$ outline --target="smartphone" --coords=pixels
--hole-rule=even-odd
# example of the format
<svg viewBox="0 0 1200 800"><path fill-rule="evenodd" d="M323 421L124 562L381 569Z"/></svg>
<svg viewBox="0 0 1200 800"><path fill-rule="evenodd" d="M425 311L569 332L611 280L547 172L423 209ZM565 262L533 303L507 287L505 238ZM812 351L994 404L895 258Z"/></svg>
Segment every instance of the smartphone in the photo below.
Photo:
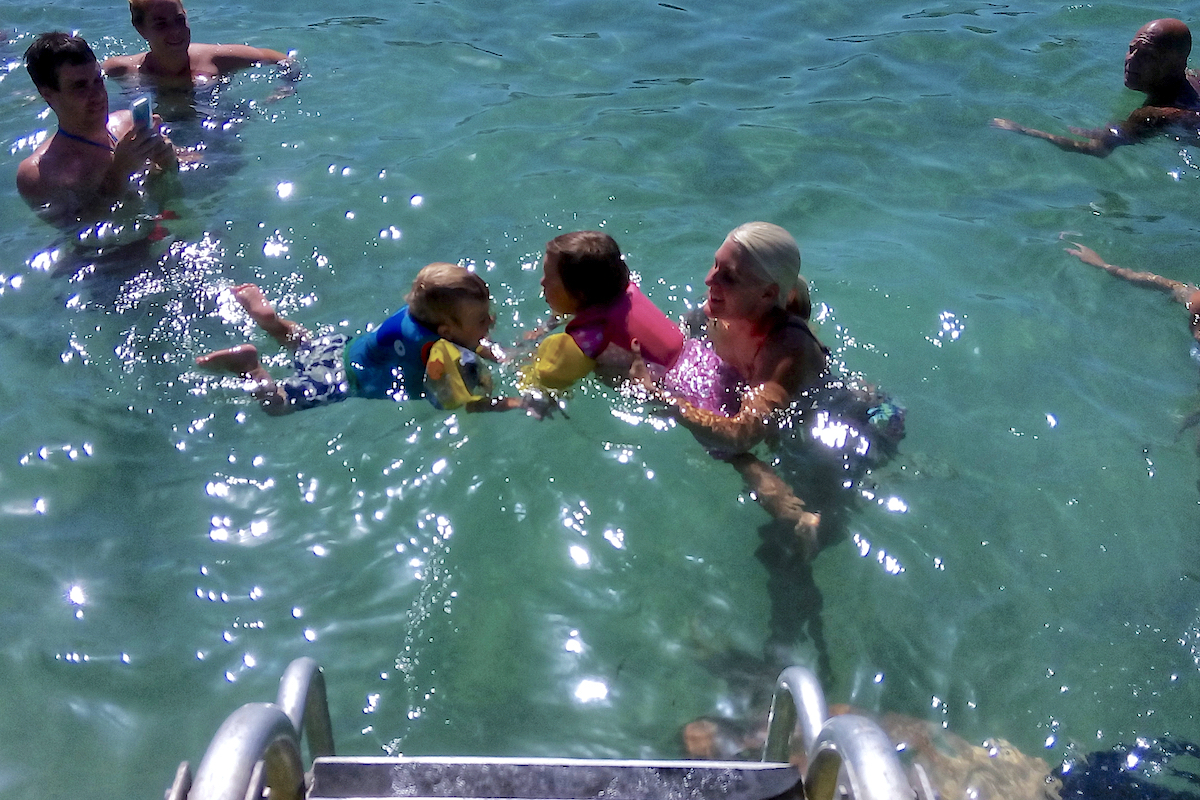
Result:
<svg viewBox="0 0 1200 800"><path fill-rule="evenodd" d="M146 95L142 95L133 100L130 106L130 110L133 116L133 122L136 129L145 129L150 127L152 121L151 104L150 98Z"/></svg>

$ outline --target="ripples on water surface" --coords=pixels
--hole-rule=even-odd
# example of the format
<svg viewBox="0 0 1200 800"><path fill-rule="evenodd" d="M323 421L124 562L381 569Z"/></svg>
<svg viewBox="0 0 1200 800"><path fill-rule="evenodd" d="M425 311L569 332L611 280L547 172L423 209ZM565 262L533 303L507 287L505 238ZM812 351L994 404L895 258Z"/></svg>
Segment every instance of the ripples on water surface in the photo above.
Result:
<svg viewBox="0 0 1200 800"><path fill-rule="evenodd" d="M674 757L679 725L699 715L741 712L740 675L770 681L729 653L759 654L768 633L767 573L753 555L766 516L682 430L656 431L596 386L577 393L566 420L445 416L422 404L351 403L277 421L258 414L234 387L192 372L193 355L253 334L219 290L250 279L304 323L355 330L397 308L417 267L439 258L473 263L493 287L502 342L542 315L537 254L558 230L603 227L618 239L654 301L682 315L725 231L748 218L779 221L800 240L826 338L848 365L894 392L909 408L909 437L849 518L848 537L816 562L833 700L943 723L973 743L995 735L1053 763L1140 737L1195 737L1200 630L1194 572L1199 470L1190 435L1175 432L1198 401L1184 313L1161 296L1124 285L1063 255L1058 232L1069 229L1111 261L1197 281L1196 147L1164 138L1096 162L988 128L997 114L1056 131L1125 115L1137 98L1119 86L1124 45L1142 22L1165 13L1200 21L1200 6L905 3L704 4L636 2L360 4L346 17L331 4L300 0L277 14L238 2L190 4L194 37L298 49L307 72L296 96L269 105L270 70L244 72L211 103L211 168L182 176L172 258L145 276L81 288L38 268L51 236L4 186L0 428L1 796L153 795L183 757L197 759L223 717L243 702L269 699L288 660L310 654L325 666L340 751ZM139 49L121 3L7 3L1 100L10 176L48 122L17 58L36 31L77 27L103 56ZM796 655L816 660L811 640Z"/></svg>

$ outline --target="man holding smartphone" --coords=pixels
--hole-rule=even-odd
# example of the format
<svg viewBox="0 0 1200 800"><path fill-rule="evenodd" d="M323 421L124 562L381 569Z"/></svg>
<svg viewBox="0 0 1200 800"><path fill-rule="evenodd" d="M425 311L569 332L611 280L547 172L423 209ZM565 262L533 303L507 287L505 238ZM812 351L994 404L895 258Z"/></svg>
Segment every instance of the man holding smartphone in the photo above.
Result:
<svg viewBox="0 0 1200 800"><path fill-rule="evenodd" d="M22 198L45 220L63 229L103 218L128 194L132 178L143 173L153 175L178 169L175 147L158 130L159 120L155 117L148 127L137 127L128 109L109 113L108 95L101 69L91 48L81 37L61 32L51 32L40 35L25 53L25 64L37 90L55 114L59 129L17 167L17 188Z"/></svg>

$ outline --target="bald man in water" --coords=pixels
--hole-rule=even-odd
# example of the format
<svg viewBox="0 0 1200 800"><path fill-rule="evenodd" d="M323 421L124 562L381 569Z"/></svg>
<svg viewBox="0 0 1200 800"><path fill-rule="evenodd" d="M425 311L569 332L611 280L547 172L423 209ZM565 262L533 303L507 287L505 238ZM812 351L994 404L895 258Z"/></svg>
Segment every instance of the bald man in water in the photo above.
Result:
<svg viewBox="0 0 1200 800"><path fill-rule="evenodd" d="M992 126L1047 140L1064 150L1105 157L1117 146L1133 144L1169 127L1178 127L1200 135L1200 80L1186 69L1192 43L1188 26L1178 19L1156 19L1143 26L1130 42L1124 69L1125 87L1146 93L1145 102L1124 121L1096 130L1071 129L1079 138L1057 135L1026 127L1007 119L993 119Z"/></svg>

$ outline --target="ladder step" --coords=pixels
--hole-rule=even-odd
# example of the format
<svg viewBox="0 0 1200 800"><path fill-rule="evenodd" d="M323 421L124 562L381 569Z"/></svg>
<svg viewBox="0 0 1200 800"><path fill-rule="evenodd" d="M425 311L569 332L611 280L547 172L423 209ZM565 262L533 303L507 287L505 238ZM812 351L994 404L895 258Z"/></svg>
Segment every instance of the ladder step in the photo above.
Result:
<svg viewBox="0 0 1200 800"><path fill-rule="evenodd" d="M309 800L340 798L502 798L510 800L707 800L718 797L733 800L763 800L802 797L801 774L792 766L780 763L689 761L633 761L576 759L324 757L314 760Z"/></svg>

